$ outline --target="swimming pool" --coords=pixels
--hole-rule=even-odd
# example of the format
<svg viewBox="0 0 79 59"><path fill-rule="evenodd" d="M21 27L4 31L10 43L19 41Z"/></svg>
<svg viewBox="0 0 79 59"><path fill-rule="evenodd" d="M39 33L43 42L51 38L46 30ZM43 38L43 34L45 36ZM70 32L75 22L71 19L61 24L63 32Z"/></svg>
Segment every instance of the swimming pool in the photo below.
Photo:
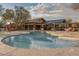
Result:
<svg viewBox="0 0 79 59"><path fill-rule="evenodd" d="M58 37L56 36L52 36L48 34L45 32L36 31L34 32L30 32L29 34L15 35L7 37L1 40L3 43L9 46L19 48L64 48L71 47L75 47L77 43L77 41L73 41L69 40L58 39Z"/></svg>

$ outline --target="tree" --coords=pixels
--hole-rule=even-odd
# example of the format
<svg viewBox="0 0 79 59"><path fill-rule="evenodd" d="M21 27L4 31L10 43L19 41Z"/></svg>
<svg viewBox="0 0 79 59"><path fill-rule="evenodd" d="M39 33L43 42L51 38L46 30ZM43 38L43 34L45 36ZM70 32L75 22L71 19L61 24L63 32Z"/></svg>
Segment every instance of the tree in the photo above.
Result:
<svg viewBox="0 0 79 59"><path fill-rule="evenodd" d="M31 19L30 12L23 7L21 7L15 6L16 18L16 20L23 21L27 21L30 17Z"/></svg>
<svg viewBox="0 0 79 59"><path fill-rule="evenodd" d="M4 27L3 26L5 22L2 17L4 10L4 9L2 5L0 5L0 27Z"/></svg>
<svg viewBox="0 0 79 59"><path fill-rule="evenodd" d="M72 3L71 6L72 9L75 10L79 10L79 3Z"/></svg>
<svg viewBox="0 0 79 59"><path fill-rule="evenodd" d="M2 15L4 20L10 20L14 18L14 11L11 9L6 9L4 14Z"/></svg>
<svg viewBox="0 0 79 59"><path fill-rule="evenodd" d="M2 5L0 5L0 16L2 16L4 9Z"/></svg>
<svg viewBox="0 0 79 59"><path fill-rule="evenodd" d="M0 18L0 27L3 27L5 22L2 18L1 16Z"/></svg>
<svg viewBox="0 0 79 59"><path fill-rule="evenodd" d="M26 24L25 23L29 20L27 19L31 19L31 16L29 11L23 7L21 7L15 6L15 13L16 17L15 15L15 21L18 26L20 29L25 27L22 26Z"/></svg>
<svg viewBox="0 0 79 59"><path fill-rule="evenodd" d="M24 27L23 26L24 24L25 26L25 24L28 20L29 19L31 18L30 13L28 10L23 7L21 7L15 6L15 10L11 9L5 9L5 11L2 15L3 19L7 22L9 22L14 21L17 27L18 26L20 28Z"/></svg>
<svg viewBox="0 0 79 59"><path fill-rule="evenodd" d="M67 16L66 18L65 16L65 19L67 23L71 23L72 21L72 19L71 18Z"/></svg>

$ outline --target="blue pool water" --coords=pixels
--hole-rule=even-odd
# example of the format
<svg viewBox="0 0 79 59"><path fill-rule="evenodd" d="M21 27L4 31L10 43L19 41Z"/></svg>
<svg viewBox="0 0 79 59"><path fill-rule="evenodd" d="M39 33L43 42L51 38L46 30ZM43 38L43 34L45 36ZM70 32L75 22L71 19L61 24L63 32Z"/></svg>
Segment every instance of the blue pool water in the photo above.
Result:
<svg viewBox="0 0 79 59"><path fill-rule="evenodd" d="M23 48L61 48L72 47L76 47L74 46L78 43L76 41L72 41L68 40L58 39L58 37L56 36L52 36L44 32L36 31L35 32L31 32L28 34L18 35L14 36L10 36L3 39L2 40L3 43L12 47Z"/></svg>

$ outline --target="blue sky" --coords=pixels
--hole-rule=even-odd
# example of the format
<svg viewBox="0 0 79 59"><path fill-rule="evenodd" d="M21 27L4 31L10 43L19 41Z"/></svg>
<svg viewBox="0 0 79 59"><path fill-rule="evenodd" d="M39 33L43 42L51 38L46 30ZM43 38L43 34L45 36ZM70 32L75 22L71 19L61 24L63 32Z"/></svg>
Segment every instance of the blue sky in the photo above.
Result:
<svg viewBox="0 0 79 59"><path fill-rule="evenodd" d="M74 19L72 20L74 21L78 21L79 17L79 11L77 11L73 10L70 6L72 4L66 4L68 3L63 4L59 3L43 3L45 4L41 3L42 4L38 3L3 3L1 4L4 8L8 8L13 9L15 5L16 6L17 5L18 6L22 6L29 10L31 14L32 18L44 17L46 20L51 20L63 18L67 18L66 17Z"/></svg>

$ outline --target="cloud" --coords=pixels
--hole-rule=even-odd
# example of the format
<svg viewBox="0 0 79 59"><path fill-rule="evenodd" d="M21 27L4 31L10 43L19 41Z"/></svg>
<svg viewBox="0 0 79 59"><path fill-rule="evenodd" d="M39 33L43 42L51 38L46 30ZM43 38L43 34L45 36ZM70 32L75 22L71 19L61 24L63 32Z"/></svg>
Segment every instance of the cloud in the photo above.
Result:
<svg viewBox="0 0 79 59"><path fill-rule="evenodd" d="M59 5L61 4L51 4L47 3L49 4L38 4L31 9L31 13L34 18L34 16L37 17L43 17L41 16L46 17L56 17L61 15L63 11L61 7Z"/></svg>
<svg viewBox="0 0 79 59"><path fill-rule="evenodd" d="M38 17L43 17L48 20L55 19L59 19L57 18L61 19L59 18L69 17L73 19L76 19L77 20L79 16L79 12L74 11L72 7L71 8L72 4L70 4L64 3L66 4L58 3L43 3L45 4L41 3L43 4L37 4L36 6L32 6L32 9L30 9L31 13L33 18Z"/></svg>
<svg viewBox="0 0 79 59"><path fill-rule="evenodd" d="M69 6L74 10L79 10L79 3L73 3Z"/></svg>

